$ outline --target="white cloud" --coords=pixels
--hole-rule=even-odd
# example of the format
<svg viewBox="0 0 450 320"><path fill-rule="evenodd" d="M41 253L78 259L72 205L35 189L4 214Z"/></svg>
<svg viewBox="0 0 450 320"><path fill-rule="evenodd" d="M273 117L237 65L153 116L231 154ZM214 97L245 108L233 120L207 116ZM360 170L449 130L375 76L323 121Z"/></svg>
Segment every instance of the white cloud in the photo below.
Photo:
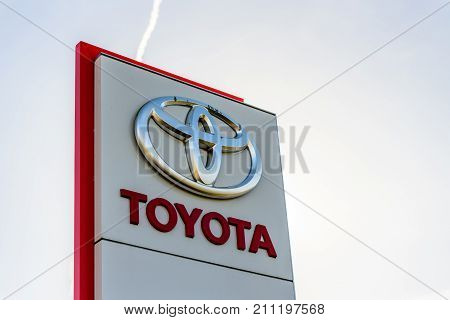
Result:
<svg viewBox="0 0 450 320"><path fill-rule="evenodd" d="M147 46L150 38L156 26L156 25L159 15L160 6L162 2L162 0L154 0L148 24L146 29L139 44L136 56L136 60L138 61L142 61Z"/></svg>

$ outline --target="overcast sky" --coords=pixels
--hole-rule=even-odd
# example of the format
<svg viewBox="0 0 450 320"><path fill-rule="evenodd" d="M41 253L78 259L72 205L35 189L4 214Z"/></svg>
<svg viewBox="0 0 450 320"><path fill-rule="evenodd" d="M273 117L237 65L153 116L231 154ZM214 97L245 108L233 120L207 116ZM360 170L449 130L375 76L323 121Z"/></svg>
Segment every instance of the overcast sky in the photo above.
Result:
<svg viewBox="0 0 450 320"><path fill-rule="evenodd" d="M285 161L284 174L297 299L439 299L450 294L450 147L450 58L450 4L404 34L400 34L443 5L444 1L164 1L159 5L159 15L142 57L144 62L244 98L247 102L280 115L278 122L286 136L281 146ZM135 59L153 7L153 1L79 1L75 3L56 1L2 1L24 15L25 19L0 3L0 89L1 118L0 153L0 298L8 295L63 258L69 257L15 294L10 298L73 298L73 236L74 98L74 47L81 40ZM301 149L310 173L303 172L299 160L289 161L293 147L288 138L298 140L303 126L311 126ZM388 44L346 72L341 73L388 42ZM297 131L294 137L287 135L294 125ZM284 113L286 109L301 100L300 104Z"/></svg>

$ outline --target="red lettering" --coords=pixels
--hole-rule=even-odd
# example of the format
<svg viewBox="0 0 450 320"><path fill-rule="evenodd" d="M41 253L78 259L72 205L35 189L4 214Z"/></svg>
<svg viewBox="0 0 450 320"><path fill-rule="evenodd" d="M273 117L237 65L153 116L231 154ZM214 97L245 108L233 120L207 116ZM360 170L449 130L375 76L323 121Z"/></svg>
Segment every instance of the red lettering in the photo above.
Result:
<svg viewBox="0 0 450 320"><path fill-rule="evenodd" d="M177 223L179 215L185 226L185 236L191 238L195 238L195 226L203 211L202 209L195 208L189 213L185 206L179 203L173 204L164 198L156 198L147 203L146 214L149 222L156 230L166 233L172 231L175 227ZM250 230L252 226L251 222L232 217L226 218L217 212L209 212L202 217L201 222L201 228L204 235L207 240L216 245L223 245L230 239L230 227L234 225L236 234L236 245L237 249L242 251L246 249L245 230ZM257 224L255 227L248 251L255 254L261 249L265 250L269 257L276 258L277 254L267 229L264 225ZM129 204L130 224L139 225L139 204L147 202L147 195L125 189L120 189L120 196L129 199ZM159 220L156 214L157 207L163 207L168 216L168 220L165 224ZM220 236L216 236L211 229L211 223L212 219L218 222L221 228L221 232Z"/></svg>
<svg viewBox="0 0 450 320"><path fill-rule="evenodd" d="M139 224L139 202L146 203L147 201L147 195L132 191L125 189L120 189L120 196L129 199L130 222L130 224L137 225Z"/></svg>
<svg viewBox="0 0 450 320"><path fill-rule="evenodd" d="M148 220L153 227L157 230L161 232L170 232L176 226L178 217L174 206L170 202L165 199L161 198L155 198L148 203L146 209L146 213ZM169 218L166 224L161 223L156 216L156 207L161 206L165 208Z"/></svg>
<svg viewBox="0 0 450 320"><path fill-rule="evenodd" d="M269 257L277 258L277 254L267 230L265 226L257 224L255 228L253 236L249 250L249 252L256 253L260 248L266 250Z"/></svg>
<svg viewBox="0 0 450 320"><path fill-rule="evenodd" d="M237 218L229 217L228 220L229 225L231 225L235 226L236 232L237 245L237 249L241 250L245 250L246 246L245 241L245 229L250 229L251 227L251 223L247 221L238 219Z"/></svg>
<svg viewBox="0 0 450 320"><path fill-rule="evenodd" d="M191 213L192 214L189 214L186 208L183 204L175 203L176 210L177 210L181 218L185 225L185 236L187 237L194 238L195 233L195 229L194 228L196 223L202 212L202 210L197 208L194 208Z"/></svg>
<svg viewBox="0 0 450 320"><path fill-rule="evenodd" d="M226 243L230 236L230 228L226 219L220 214L216 212L210 212L203 216L201 222L201 226L203 233L208 240L212 243L218 245L222 245ZM212 232L210 228L210 223L213 218L221 224L222 233L220 237L216 237Z"/></svg>

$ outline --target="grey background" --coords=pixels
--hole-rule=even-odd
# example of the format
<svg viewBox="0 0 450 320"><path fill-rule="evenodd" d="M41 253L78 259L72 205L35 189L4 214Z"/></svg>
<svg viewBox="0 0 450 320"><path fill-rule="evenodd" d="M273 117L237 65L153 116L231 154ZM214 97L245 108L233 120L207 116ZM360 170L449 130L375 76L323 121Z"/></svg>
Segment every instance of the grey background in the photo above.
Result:
<svg viewBox="0 0 450 320"><path fill-rule="evenodd" d="M450 214L450 156L449 101L450 11L447 7L277 119L285 134L281 144L286 191L335 222L440 292L450 296ZM73 299L73 228L74 106L74 48L80 39L133 58L148 22L153 2L146 0L127 1L81 0L76 3L52 0L35 1L5 0L7 4L60 40L65 46L5 7L0 5L1 72L0 163L1 186L0 199L0 293L3 297L20 288L11 298L50 298ZM183 1L163 0L157 23L144 56L144 62L242 97L248 102L279 114L289 106L310 94L359 60L433 11L443 3L439 0L297 1ZM323 219L308 207L286 195L297 298L309 299L436 299L440 297ZM311 129L302 148L310 173L303 173L296 158L289 157L304 125L310 125ZM291 126L298 128L294 138L288 135ZM52 266L51 270L22 287Z"/></svg>

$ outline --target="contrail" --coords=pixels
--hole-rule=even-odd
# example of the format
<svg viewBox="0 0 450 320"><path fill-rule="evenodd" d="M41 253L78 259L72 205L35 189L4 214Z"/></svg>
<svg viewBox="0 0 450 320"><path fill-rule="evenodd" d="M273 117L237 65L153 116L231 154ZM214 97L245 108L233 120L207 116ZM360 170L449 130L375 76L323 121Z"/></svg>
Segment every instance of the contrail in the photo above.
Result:
<svg viewBox="0 0 450 320"><path fill-rule="evenodd" d="M152 33L154 31L159 15L159 10L162 0L154 0L152 9L149 20L148 25L143 35L139 45L138 48L136 56L136 60L141 62L147 46Z"/></svg>

